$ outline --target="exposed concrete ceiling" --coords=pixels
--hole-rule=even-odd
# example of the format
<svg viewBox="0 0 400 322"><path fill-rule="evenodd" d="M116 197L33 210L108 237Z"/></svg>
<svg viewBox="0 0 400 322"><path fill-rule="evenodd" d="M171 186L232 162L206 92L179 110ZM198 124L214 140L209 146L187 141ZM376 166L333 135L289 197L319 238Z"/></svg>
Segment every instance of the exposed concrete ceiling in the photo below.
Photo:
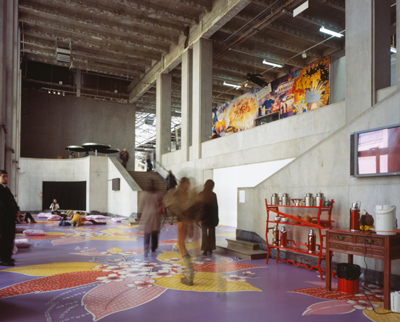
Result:
<svg viewBox="0 0 400 322"><path fill-rule="evenodd" d="M180 107L180 55L201 37L212 38L214 45L213 80L213 107L257 87L254 83L237 91L223 85L223 81L244 84L247 73L262 73L264 81L269 82L289 72L326 55L344 48L344 39L330 39L319 31L320 25L341 33L345 28L345 0L310 0L310 8L293 19L292 10L306 0L300 0L139 0L19 0L19 19L22 27L21 48L24 60L60 66L117 77L130 81L127 92L108 95L136 103L137 111L145 113L155 113L155 79L160 72L171 72L173 77L172 109L178 114ZM71 48L72 64L58 63L55 56L56 40L59 47ZM271 69L262 64L263 59L285 65L280 69ZM301 55L305 51L308 57L304 60ZM89 93L96 89L83 89ZM36 80L30 79L30 84Z"/></svg>

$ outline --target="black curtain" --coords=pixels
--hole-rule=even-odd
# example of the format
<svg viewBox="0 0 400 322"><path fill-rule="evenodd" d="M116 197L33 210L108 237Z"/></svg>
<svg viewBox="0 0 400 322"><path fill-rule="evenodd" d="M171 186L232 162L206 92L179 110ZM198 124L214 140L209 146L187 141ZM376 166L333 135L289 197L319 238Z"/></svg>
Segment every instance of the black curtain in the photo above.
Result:
<svg viewBox="0 0 400 322"><path fill-rule="evenodd" d="M79 210L86 211L86 181L82 181L80 182L43 182L43 203L42 205L43 209L49 209L49 207L53 201L53 199L57 199L58 204L60 205L60 209L66 210L68 209L75 210Z"/></svg>

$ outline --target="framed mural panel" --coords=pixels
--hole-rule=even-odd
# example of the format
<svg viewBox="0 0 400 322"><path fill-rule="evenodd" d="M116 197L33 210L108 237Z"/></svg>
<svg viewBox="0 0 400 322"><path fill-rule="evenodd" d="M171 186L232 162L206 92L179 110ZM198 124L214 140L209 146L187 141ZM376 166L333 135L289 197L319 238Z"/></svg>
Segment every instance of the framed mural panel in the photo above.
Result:
<svg viewBox="0 0 400 322"><path fill-rule="evenodd" d="M305 68L294 71L274 81L266 87L256 89L237 98L229 102L223 104L214 109L212 114L213 120L213 133L222 136L252 128L256 125L256 119L273 113L279 112L280 119L307 112L329 104L329 92L330 88L329 77L330 56L327 56L306 66Z"/></svg>

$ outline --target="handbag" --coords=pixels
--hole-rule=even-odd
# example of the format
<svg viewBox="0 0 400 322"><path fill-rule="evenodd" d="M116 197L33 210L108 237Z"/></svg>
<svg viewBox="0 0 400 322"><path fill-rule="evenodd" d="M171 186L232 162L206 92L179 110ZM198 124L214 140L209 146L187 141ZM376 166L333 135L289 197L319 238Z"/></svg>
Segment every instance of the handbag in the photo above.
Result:
<svg viewBox="0 0 400 322"><path fill-rule="evenodd" d="M161 214L165 214L166 212L166 210L162 201L158 201L160 202L157 202L157 213L161 215Z"/></svg>

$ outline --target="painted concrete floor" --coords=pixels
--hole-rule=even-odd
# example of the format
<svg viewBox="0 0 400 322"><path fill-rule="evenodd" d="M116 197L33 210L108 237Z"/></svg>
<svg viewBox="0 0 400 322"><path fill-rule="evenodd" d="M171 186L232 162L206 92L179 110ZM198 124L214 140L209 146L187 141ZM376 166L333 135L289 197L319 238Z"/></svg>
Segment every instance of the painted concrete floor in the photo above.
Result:
<svg viewBox="0 0 400 322"><path fill-rule="evenodd" d="M187 286L180 283L183 271L182 261L176 245L177 227L168 225L164 227L160 235L160 244L157 252L145 257L143 251L143 236L138 226L129 226L108 221L106 226L59 227L57 222L43 222L17 226L32 229L41 229L47 232L46 236L30 237L32 248L22 249L15 255L16 267L0 267L0 322L36 322L135 321L189 321L193 322L216 321L333 321L400 321L400 315L391 314L383 315L377 314L386 312L382 307L382 288L371 286L367 294L375 307L373 311L364 293L353 295L325 291L324 284L316 272L272 261L267 266L264 260L245 260L215 251L212 256L194 258L195 277L194 286ZM217 241L235 237L234 227L218 226ZM193 254L199 244L194 241L187 244Z"/></svg>

